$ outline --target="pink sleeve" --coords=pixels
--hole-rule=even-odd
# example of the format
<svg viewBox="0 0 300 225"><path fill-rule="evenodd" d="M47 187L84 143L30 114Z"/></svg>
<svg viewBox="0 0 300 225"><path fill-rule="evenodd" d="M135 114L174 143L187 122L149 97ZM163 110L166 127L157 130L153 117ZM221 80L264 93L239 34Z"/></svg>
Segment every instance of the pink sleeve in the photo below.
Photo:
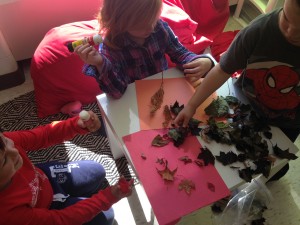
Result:
<svg viewBox="0 0 300 225"><path fill-rule="evenodd" d="M52 210L46 209L25 207L19 208L14 208L13 211L14 216L10 216L6 218L2 218L6 223L4 224L25 225L81 225L89 221L93 218L100 212L104 210L108 210L111 206L113 204L118 201L111 193L110 187L94 195L90 198L80 201L73 205L61 210ZM22 220L19 219L22 217Z"/></svg>
<svg viewBox="0 0 300 225"><path fill-rule="evenodd" d="M75 135L88 133L87 130L81 128L77 125L78 117L74 117L63 121L55 121L50 124L44 126L40 126L36 128L29 130L18 131L12 132L5 132L4 135L14 141L15 145L19 145L21 147L26 151L38 150L39 149L51 146L52 145L61 143L64 141L72 139Z"/></svg>

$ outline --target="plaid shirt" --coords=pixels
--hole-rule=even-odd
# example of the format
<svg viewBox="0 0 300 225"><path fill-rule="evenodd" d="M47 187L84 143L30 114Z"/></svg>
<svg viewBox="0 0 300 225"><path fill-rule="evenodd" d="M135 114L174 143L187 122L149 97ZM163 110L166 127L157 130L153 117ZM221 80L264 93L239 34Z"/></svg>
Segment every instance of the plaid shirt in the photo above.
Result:
<svg viewBox="0 0 300 225"><path fill-rule="evenodd" d="M170 59L180 68L185 64L201 57L212 58L208 55L197 55L189 51L180 43L167 23L159 20L152 34L147 38L142 46L138 45L127 36L129 35L124 35L123 44L124 48L116 50L111 48L104 44L99 47L99 51L103 57L103 62L101 71L98 71L95 66L88 65L84 65L83 69L83 73L96 79L102 91L108 94L114 98L120 98L124 93L128 85L136 80L139 80L155 74L167 69L168 65L165 54L169 55Z"/></svg>

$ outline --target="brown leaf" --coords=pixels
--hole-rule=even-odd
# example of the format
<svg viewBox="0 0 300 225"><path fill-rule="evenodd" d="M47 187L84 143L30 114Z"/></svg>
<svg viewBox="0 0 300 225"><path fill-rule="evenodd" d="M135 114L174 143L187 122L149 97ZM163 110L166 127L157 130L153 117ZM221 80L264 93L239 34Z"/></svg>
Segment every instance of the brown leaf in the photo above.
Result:
<svg viewBox="0 0 300 225"><path fill-rule="evenodd" d="M167 145L170 141L170 140L163 137L159 134L157 135L156 135L154 139L153 139L151 144L152 146L161 147Z"/></svg>
<svg viewBox="0 0 300 225"><path fill-rule="evenodd" d="M160 108L163 102L164 91L163 86L163 82L160 87L151 98L150 116L151 115L153 116L156 111Z"/></svg>
<svg viewBox="0 0 300 225"><path fill-rule="evenodd" d="M199 159L194 160L194 162L200 167L204 167L205 165L204 161Z"/></svg>
<svg viewBox="0 0 300 225"><path fill-rule="evenodd" d="M162 125L163 125L164 128L167 128L169 124L172 119L171 111L170 110L168 105L165 105L164 108L163 115L164 113L165 120Z"/></svg>
<svg viewBox="0 0 300 225"><path fill-rule="evenodd" d="M178 187L180 191L183 190L189 195L190 195L192 190L195 190L195 185L193 181L191 180L185 179L180 182Z"/></svg>
<svg viewBox="0 0 300 225"><path fill-rule="evenodd" d="M179 158L179 160L184 162L184 164L192 163L192 159L191 159L187 156L183 156Z"/></svg>
<svg viewBox="0 0 300 225"><path fill-rule="evenodd" d="M166 160L165 164L165 168L162 170L160 170L156 168L158 173L161 175L164 180L169 181L173 181L174 179L174 175L177 171L177 168L173 170L170 170L168 167L168 161Z"/></svg>
<svg viewBox="0 0 300 225"><path fill-rule="evenodd" d="M164 165L165 163L164 159L162 158L157 158L156 163L161 164L159 165Z"/></svg>

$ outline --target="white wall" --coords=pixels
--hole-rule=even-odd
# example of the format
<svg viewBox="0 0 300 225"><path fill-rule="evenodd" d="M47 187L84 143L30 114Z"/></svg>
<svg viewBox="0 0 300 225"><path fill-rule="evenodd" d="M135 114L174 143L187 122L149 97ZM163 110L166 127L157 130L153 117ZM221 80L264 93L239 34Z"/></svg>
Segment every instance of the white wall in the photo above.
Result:
<svg viewBox="0 0 300 225"><path fill-rule="evenodd" d="M10 49L14 57L17 61L29 58L31 58L36 48L46 33L52 28L66 23L93 19L97 13L100 6L100 0L0 0L0 28L8 46Z"/></svg>

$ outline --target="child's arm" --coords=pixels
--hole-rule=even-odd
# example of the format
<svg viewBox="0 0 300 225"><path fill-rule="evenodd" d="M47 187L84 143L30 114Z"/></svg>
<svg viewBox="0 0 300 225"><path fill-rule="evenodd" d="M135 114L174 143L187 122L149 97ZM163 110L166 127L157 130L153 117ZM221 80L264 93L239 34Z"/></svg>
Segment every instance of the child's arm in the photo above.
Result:
<svg viewBox="0 0 300 225"><path fill-rule="evenodd" d="M196 91L185 107L181 111L176 118L174 122L176 125L180 125L187 126L189 121L193 116L195 113L197 108L215 91L227 80L230 78L230 74L225 73L221 68L219 64L217 64L207 75L201 83L196 90Z"/></svg>
<svg viewBox="0 0 300 225"><path fill-rule="evenodd" d="M75 117L62 121L55 121L50 124L44 126L40 126L36 128L30 130L26 130L11 132L5 132L4 135L11 139L18 145L22 146L22 148L28 151L36 150L48 147L52 145L61 143L64 141L72 139L75 135L80 134L85 134L90 131L94 131L95 127L93 126L89 128L79 117ZM95 123L100 127L101 125L98 117L94 113L90 112L91 113Z"/></svg>
<svg viewBox="0 0 300 225"><path fill-rule="evenodd" d="M25 206L21 208L16 208L11 212L14 216L7 216L7 218L1 218L5 220L5 224L24 225L54 225L81 225L88 222L94 218L98 213L102 211L107 210L115 203L119 201L120 199L131 195L132 189L132 181L127 182L123 184L125 188L121 189L119 184L109 187L104 190L100 191L96 194L91 197L80 201L70 206L60 210L53 210L38 208L32 208L28 206Z"/></svg>

